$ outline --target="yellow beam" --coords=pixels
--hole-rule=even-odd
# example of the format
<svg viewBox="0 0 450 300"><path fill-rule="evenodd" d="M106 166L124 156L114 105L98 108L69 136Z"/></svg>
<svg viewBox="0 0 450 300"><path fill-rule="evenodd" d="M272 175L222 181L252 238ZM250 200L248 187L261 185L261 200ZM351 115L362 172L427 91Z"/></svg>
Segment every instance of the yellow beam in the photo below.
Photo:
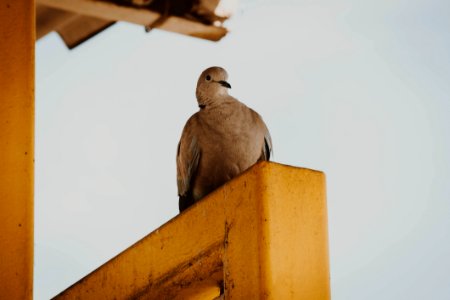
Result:
<svg viewBox="0 0 450 300"><path fill-rule="evenodd" d="M57 296L56 299L208 299L218 296L222 284L224 285L225 299L330 299L325 182L324 173L311 170L291 167L273 163L262 162L214 192L194 206L170 221Z"/></svg>
<svg viewBox="0 0 450 300"><path fill-rule="evenodd" d="M152 24L162 16L158 13L147 9L121 5L107 1L83 0L37 0L38 4L79 14L98 18L106 20L117 21L124 21L141 25L147 26ZM187 19L175 16L171 16L166 20L157 26L158 29L179 33L195 37L216 41L220 40L228 32L225 28L216 26L206 25L200 22Z"/></svg>
<svg viewBox="0 0 450 300"><path fill-rule="evenodd" d="M32 299L33 271L33 185L34 169L33 165L34 153L34 61L35 25L34 0L3 0L0 6L0 236L1 240L0 253L0 299Z"/></svg>

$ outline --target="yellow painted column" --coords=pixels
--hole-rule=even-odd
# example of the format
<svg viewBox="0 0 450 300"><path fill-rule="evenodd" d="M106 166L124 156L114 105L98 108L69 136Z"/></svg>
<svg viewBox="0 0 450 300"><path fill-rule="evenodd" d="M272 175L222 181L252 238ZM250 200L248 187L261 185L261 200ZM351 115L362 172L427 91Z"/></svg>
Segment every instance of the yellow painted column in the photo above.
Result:
<svg viewBox="0 0 450 300"><path fill-rule="evenodd" d="M34 58L35 36L35 9L33 0L1 0L0 5L0 299L32 299L33 275L33 202L34 155Z"/></svg>
<svg viewBox="0 0 450 300"><path fill-rule="evenodd" d="M248 171L235 182L232 191L223 190L226 204L224 207L226 216L225 234L224 269L225 299L293 299L326 300L330 299L327 217L325 179L325 173L307 169L303 169L264 162Z"/></svg>

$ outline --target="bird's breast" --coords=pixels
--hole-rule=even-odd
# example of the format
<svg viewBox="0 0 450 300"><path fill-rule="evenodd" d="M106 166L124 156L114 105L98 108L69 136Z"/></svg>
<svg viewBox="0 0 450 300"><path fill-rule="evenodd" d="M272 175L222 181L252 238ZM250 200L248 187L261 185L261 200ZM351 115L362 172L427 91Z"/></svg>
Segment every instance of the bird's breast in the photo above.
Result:
<svg viewBox="0 0 450 300"><path fill-rule="evenodd" d="M200 118L199 122L202 132L197 136L200 149L200 159L195 182L194 193L201 195L203 190L212 190L223 184L241 173L257 162L261 154L261 150L264 142L264 137L258 129L256 128L251 115L240 111L221 111L214 114L212 113L205 118Z"/></svg>

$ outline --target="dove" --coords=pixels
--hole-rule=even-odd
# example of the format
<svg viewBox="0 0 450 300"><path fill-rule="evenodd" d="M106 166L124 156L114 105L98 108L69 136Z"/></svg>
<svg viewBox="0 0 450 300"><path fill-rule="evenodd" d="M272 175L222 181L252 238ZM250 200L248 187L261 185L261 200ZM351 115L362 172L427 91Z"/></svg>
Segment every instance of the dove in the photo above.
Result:
<svg viewBox="0 0 450 300"><path fill-rule="evenodd" d="M197 83L196 94L199 110L189 118L184 127L178 144L176 161L177 167L177 183L179 199L179 211L183 211L225 183L243 172L259 161L264 160L269 160L272 150L272 141L268 128L259 114L235 98L230 96L228 92L231 86L228 82L228 75L225 69L218 67L210 67L202 72Z"/></svg>

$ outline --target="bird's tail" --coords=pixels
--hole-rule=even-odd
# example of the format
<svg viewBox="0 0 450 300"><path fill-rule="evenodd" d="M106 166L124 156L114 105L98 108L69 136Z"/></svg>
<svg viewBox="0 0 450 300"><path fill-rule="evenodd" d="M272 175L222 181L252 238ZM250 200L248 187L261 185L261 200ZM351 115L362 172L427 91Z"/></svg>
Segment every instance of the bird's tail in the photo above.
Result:
<svg viewBox="0 0 450 300"><path fill-rule="evenodd" d="M195 202L194 198L190 195L187 195L183 196L179 196L179 207L180 213L182 212L189 207L195 203Z"/></svg>

